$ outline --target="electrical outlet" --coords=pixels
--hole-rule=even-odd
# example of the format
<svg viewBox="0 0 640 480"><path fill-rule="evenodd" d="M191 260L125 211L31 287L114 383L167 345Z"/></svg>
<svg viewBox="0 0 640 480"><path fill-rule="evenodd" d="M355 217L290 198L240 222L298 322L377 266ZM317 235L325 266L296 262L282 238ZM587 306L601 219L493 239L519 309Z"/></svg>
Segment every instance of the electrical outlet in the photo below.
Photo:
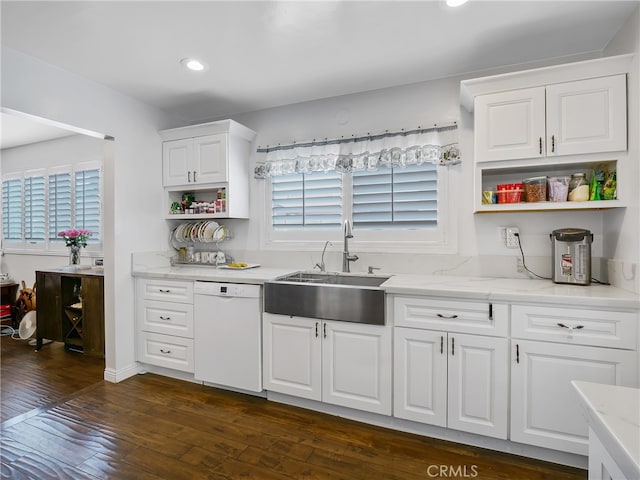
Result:
<svg viewBox="0 0 640 480"><path fill-rule="evenodd" d="M506 233L505 242L507 248L519 248L519 227L506 227Z"/></svg>

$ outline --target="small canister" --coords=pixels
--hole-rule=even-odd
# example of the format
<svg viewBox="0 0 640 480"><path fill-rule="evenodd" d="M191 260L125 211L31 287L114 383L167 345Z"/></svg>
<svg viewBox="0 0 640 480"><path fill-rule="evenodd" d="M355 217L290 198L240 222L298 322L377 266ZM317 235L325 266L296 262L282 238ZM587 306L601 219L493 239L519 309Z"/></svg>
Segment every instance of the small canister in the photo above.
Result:
<svg viewBox="0 0 640 480"><path fill-rule="evenodd" d="M569 201L589 201L589 185L585 177L585 173L577 173L572 175L569 185L568 198Z"/></svg>

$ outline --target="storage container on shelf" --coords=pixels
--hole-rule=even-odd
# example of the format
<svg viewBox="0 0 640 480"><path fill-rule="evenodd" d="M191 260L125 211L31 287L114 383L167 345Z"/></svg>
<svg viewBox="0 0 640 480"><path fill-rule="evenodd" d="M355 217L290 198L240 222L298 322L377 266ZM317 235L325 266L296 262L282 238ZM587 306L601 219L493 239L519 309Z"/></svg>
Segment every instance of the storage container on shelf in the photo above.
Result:
<svg viewBox="0 0 640 480"><path fill-rule="evenodd" d="M577 173L572 175L569 185L568 192L568 201L589 201L589 185L586 179L585 173Z"/></svg>
<svg viewBox="0 0 640 480"><path fill-rule="evenodd" d="M515 183L513 184L501 184L497 185L497 194L498 204L517 203L522 200L523 187L523 183Z"/></svg>
<svg viewBox="0 0 640 480"><path fill-rule="evenodd" d="M537 177L528 178L523 180L525 202L539 202L546 201L547 197L547 176L541 176Z"/></svg>
<svg viewBox="0 0 640 480"><path fill-rule="evenodd" d="M554 202L562 202L567 201L570 178L569 176L559 176L557 177L549 177L547 183L547 189L548 197L549 201Z"/></svg>

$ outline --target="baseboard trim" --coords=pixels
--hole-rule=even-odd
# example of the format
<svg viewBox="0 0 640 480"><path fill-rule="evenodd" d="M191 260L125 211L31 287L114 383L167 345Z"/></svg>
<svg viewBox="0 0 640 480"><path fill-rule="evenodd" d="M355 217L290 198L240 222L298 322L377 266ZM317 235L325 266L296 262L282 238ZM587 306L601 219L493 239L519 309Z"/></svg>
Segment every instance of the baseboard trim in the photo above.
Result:
<svg viewBox="0 0 640 480"><path fill-rule="evenodd" d="M140 364L136 363L121 369L117 369L105 368L104 375L104 380L114 383L118 383L126 379L136 375L143 372L144 370Z"/></svg>

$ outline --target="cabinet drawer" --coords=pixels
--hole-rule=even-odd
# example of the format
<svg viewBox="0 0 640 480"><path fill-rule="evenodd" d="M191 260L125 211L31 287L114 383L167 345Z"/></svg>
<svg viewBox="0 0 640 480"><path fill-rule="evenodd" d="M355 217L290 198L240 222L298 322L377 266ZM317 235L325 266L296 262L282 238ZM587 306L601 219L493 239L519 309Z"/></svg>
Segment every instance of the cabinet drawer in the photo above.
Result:
<svg viewBox="0 0 640 480"><path fill-rule="evenodd" d="M189 338L193 338L193 305L184 303L169 302L165 302L154 300L138 300L138 312L137 316L140 330L149 332L173 335Z"/></svg>
<svg viewBox="0 0 640 480"><path fill-rule="evenodd" d="M176 337L146 332L140 332L138 336L138 351L137 360L141 362L182 371L193 373L194 369L193 340L180 337Z"/></svg>
<svg viewBox="0 0 640 480"><path fill-rule="evenodd" d="M393 300L394 321L396 326L426 329L432 329L453 332L488 335L493 336L506 336L508 328L508 305L488 302L474 302L446 299L447 300L422 297L412 297L396 296Z"/></svg>
<svg viewBox="0 0 640 480"><path fill-rule="evenodd" d="M157 300L184 303L189 303L193 304L193 281L181 281L158 279L152 279L142 278L138 280L138 290L137 295L142 298L149 300Z"/></svg>
<svg viewBox="0 0 640 480"><path fill-rule="evenodd" d="M609 311L602 311L589 309L523 305L513 305L511 312L511 331L514 338L530 339L573 344L632 349L636 349L638 314L631 312Z"/></svg>

